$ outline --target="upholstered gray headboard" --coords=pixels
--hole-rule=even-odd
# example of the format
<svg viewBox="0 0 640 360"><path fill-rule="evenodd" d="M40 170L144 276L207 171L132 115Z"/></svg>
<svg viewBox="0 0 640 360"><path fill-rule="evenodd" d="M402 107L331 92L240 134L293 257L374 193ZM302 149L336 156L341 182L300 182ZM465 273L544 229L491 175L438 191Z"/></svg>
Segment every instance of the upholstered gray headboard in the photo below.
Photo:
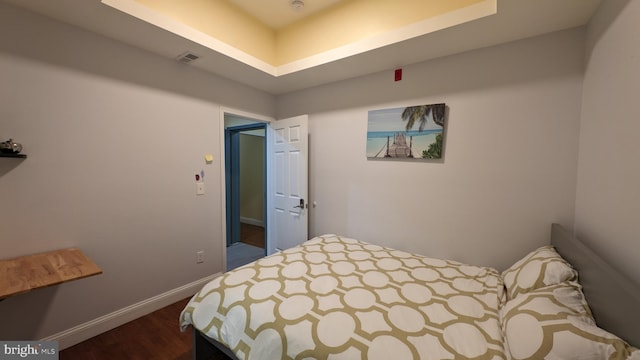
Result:
<svg viewBox="0 0 640 360"><path fill-rule="evenodd" d="M582 285L585 296L597 323L600 327L620 337L636 347L640 347L640 286L619 272L560 225L552 224L551 243L562 257L572 264L579 274L579 281Z"/></svg>

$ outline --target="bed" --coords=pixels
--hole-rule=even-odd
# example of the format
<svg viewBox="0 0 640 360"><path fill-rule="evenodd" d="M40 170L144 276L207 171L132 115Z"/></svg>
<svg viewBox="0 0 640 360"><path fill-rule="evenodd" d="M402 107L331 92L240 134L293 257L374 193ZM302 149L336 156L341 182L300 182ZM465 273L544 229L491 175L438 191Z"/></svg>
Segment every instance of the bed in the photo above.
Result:
<svg viewBox="0 0 640 360"><path fill-rule="evenodd" d="M194 359L207 359L219 351L232 359L482 359L571 358L640 359L640 351L629 344L640 344L640 290L636 284L622 276L560 226L555 223L552 227L551 245L535 249L504 271L412 254L336 235L325 235L231 271L209 282L189 302L179 317L182 331L192 327L194 336Z"/></svg>

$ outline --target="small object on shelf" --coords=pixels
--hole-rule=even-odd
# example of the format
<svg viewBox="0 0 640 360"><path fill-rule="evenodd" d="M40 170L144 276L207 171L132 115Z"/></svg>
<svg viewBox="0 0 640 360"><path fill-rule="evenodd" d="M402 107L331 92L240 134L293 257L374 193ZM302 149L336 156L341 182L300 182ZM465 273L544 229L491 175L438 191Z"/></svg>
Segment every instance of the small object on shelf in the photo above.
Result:
<svg viewBox="0 0 640 360"><path fill-rule="evenodd" d="M22 145L19 143L13 141L13 139L9 139L9 140L0 143L0 151L1 153L10 154L19 154L22 150Z"/></svg>

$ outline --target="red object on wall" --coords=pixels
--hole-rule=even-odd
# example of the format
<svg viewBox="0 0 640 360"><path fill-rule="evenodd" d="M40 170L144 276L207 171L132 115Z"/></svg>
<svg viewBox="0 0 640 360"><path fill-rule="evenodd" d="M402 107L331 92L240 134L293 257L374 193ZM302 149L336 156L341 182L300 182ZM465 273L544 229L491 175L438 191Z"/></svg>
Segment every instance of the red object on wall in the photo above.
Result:
<svg viewBox="0 0 640 360"><path fill-rule="evenodd" d="M396 69L394 73L394 80L397 81L401 81L402 79L402 68L398 68L400 69Z"/></svg>

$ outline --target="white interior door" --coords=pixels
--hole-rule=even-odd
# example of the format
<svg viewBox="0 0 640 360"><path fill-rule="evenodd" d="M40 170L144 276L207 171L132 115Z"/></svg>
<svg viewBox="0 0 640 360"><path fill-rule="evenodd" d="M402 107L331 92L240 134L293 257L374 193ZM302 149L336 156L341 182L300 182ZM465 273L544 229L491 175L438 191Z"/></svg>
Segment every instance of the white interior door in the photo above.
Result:
<svg viewBox="0 0 640 360"><path fill-rule="evenodd" d="M274 121L269 124L267 133L268 171L267 189L268 194L267 234L268 232L267 250L268 254L295 246L308 240L308 178L308 115L301 115L296 117Z"/></svg>

